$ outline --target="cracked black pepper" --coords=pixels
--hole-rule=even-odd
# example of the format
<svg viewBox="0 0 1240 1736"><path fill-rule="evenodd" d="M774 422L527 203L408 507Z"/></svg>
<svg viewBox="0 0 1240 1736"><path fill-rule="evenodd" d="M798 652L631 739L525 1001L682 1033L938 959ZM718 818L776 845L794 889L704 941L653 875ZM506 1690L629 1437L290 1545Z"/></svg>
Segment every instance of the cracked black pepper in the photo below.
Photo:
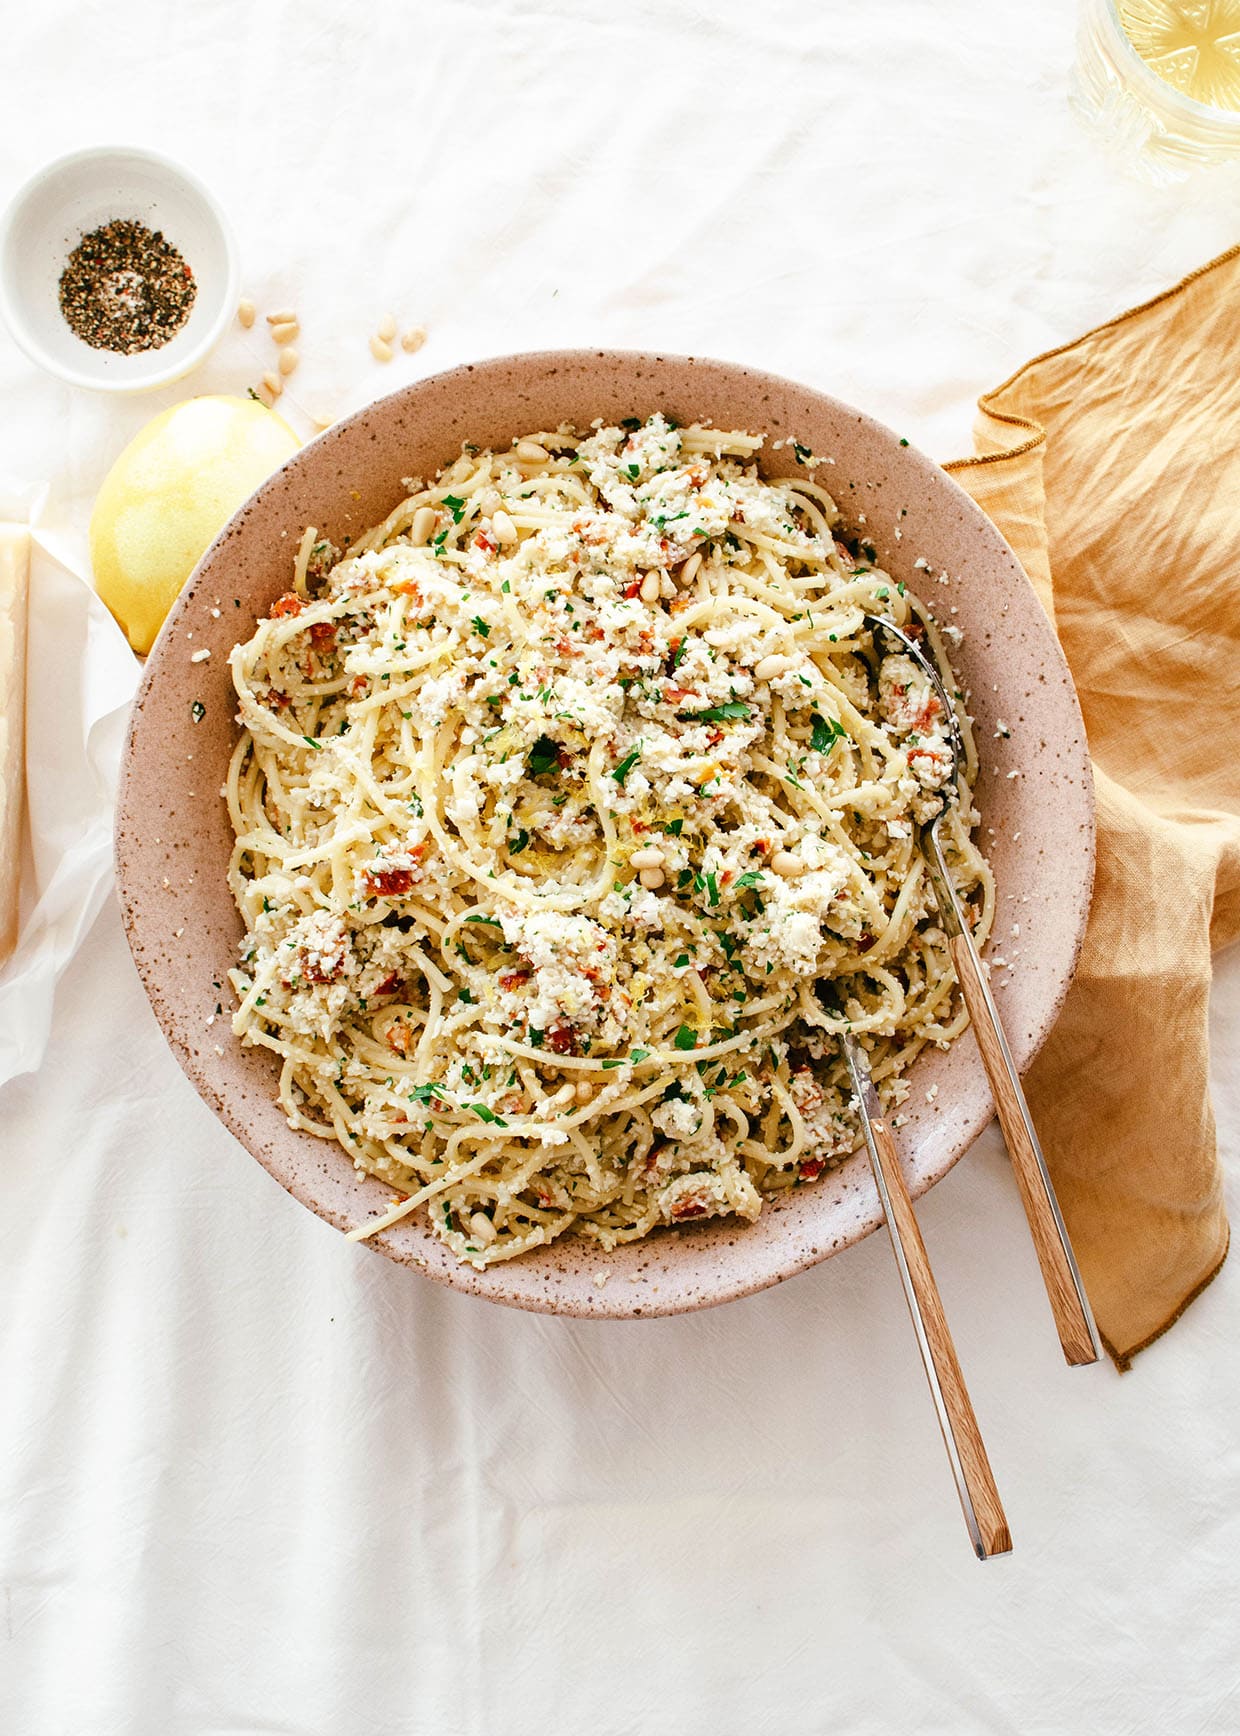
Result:
<svg viewBox="0 0 1240 1736"><path fill-rule="evenodd" d="M188 319L198 292L192 270L178 250L158 231L153 232L137 220L116 219L84 235L71 254L59 281L59 305L66 322L77 336L93 347L127 355L167 345Z"/></svg>

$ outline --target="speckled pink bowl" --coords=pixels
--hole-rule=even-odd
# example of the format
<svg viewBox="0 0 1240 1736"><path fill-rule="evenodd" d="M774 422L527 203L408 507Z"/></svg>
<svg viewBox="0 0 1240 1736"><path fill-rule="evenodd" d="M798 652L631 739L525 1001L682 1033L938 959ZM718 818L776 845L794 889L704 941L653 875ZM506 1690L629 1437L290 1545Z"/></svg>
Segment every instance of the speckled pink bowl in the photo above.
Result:
<svg viewBox="0 0 1240 1736"><path fill-rule="evenodd" d="M232 839L220 788L236 733L227 654L288 585L298 535L309 522L339 543L381 519L402 496L401 477L432 472L467 440L501 445L530 428L654 413L794 437L836 463L822 473L851 523L862 515L883 564L966 630L956 667L969 688L984 762L978 796L999 891L997 935L1020 926L1017 969L998 973L997 996L1018 1065L1027 1067L1047 1034L1067 991L1086 923L1093 867L1093 787L1080 711L1062 654L1026 577L996 529L942 469L857 410L797 384L727 363L655 354L594 351L516 355L456 369L385 398L318 438L267 482L233 518L198 566L149 659L133 714L117 815L117 862L126 929L139 972L173 1052L204 1100L291 1195L342 1231L365 1219L390 1200L390 1189L355 1172L341 1150L290 1129L276 1102L276 1058L235 1042L215 1007L231 1002L224 980L242 930L224 880ZM707 1306L767 1287L853 1244L882 1221L866 1157L859 1153L819 1183L792 1191L750 1227L724 1221L661 1233L609 1255L574 1237L480 1274L457 1263L418 1218L398 1225L370 1246L460 1290L529 1309L597 1317L651 1316ZM991 1118L991 1096L971 1035L945 1053L924 1053L915 1065L901 1146L915 1195L943 1177ZM912 563L920 554L952 575L951 586L928 585ZM791 451L766 452L770 475L794 471ZM995 737L999 717L1011 726L1011 740Z"/></svg>

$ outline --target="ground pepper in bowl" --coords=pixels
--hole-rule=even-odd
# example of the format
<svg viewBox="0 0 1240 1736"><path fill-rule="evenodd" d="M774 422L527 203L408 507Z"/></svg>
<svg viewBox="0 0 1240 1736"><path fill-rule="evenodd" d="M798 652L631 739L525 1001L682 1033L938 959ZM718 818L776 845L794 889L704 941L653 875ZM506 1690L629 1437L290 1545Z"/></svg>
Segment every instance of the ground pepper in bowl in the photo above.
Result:
<svg viewBox="0 0 1240 1736"><path fill-rule="evenodd" d="M83 236L71 254L59 281L59 305L66 322L77 336L93 347L127 355L167 345L188 320L198 291L192 270L178 250L162 234L135 220L115 219Z"/></svg>

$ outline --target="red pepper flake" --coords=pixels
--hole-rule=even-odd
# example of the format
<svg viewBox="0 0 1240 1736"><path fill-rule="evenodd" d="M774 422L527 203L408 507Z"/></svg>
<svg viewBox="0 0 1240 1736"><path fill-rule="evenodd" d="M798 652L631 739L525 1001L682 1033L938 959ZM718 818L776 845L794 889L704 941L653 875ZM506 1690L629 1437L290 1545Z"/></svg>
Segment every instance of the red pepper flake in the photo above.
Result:
<svg viewBox="0 0 1240 1736"><path fill-rule="evenodd" d="M281 617L298 615L304 610L305 604L302 598L295 593L290 592L282 596L273 604L269 613L269 619L273 620Z"/></svg>
<svg viewBox="0 0 1240 1736"><path fill-rule="evenodd" d="M331 621L313 623L309 630L312 642L320 651L335 648L337 630L336 623Z"/></svg>
<svg viewBox="0 0 1240 1736"><path fill-rule="evenodd" d="M810 1181L818 1179L824 1169L824 1161L820 1159L808 1158L800 1161L800 1174L802 1179Z"/></svg>

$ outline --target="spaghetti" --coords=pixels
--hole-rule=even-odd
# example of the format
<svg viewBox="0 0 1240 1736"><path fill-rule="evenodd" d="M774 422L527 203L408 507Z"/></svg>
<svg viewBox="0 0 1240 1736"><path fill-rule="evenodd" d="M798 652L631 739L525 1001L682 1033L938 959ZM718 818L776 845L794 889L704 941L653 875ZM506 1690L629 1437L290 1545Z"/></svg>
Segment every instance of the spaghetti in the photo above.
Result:
<svg viewBox="0 0 1240 1736"><path fill-rule="evenodd" d="M419 1209L456 1256L482 1268L573 1231L609 1248L669 1225L730 1213L754 1220L765 1198L814 1179L860 1142L837 1031L859 1035L886 1103L902 1100L907 1067L925 1043L949 1044L966 1022L914 829L938 811L951 766L948 721L910 659L879 654L863 621L870 612L922 633L947 671L940 634L917 599L876 565L869 544L845 541L813 456L798 446L796 476L765 481L756 469L761 436L676 425L659 414L642 423L533 434L503 453L469 448L430 484L411 479L406 500L343 557L309 529L298 548L293 588L231 658L242 728L226 783L236 842L229 879L245 924L233 1030L281 1056L280 1100L293 1126L341 1145L358 1168L391 1184L395 1202L350 1234L368 1236ZM957 694L967 782L944 824L953 874L982 940L992 919L992 877L973 841L974 744Z"/></svg>

